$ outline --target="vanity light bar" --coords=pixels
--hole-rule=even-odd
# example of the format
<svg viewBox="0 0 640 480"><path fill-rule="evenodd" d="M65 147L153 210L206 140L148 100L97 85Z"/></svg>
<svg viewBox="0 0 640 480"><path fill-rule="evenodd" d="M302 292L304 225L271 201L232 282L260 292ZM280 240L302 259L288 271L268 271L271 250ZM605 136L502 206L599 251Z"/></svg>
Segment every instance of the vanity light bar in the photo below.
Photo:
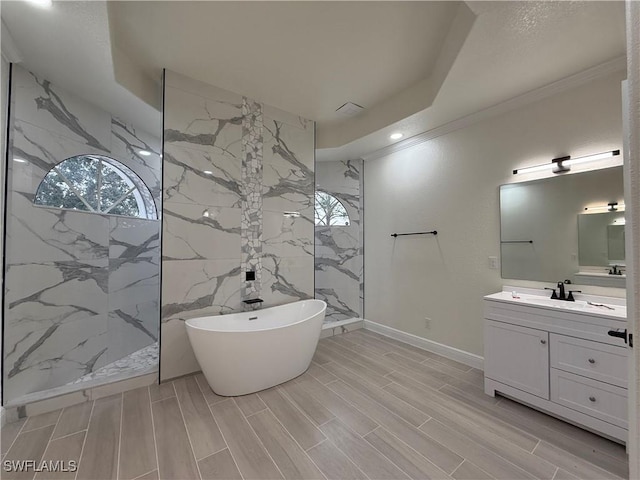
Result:
<svg viewBox="0 0 640 480"><path fill-rule="evenodd" d="M579 164L603 159L615 156L620 155L620 150L616 150L579 157L575 158L571 158L570 156L561 157L553 159L550 163L521 168L522 169L514 169L512 174L520 174L531 173L537 171L548 170L551 166L553 173L563 173L569 171L571 165Z"/></svg>

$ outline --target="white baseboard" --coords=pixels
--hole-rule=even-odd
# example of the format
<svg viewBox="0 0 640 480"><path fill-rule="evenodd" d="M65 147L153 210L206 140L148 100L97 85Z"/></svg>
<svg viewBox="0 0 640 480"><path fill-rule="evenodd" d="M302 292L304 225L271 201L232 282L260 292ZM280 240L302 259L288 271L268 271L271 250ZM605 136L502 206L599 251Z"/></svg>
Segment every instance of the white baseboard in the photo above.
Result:
<svg viewBox="0 0 640 480"><path fill-rule="evenodd" d="M422 349L462 363L478 369L483 370L484 357L449 346L421 337L408 333L368 320L364 319L364 328L380 334Z"/></svg>
<svg viewBox="0 0 640 480"><path fill-rule="evenodd" d="M352 318L333 322L327 322L323 324L320 338L324 338L333 336L337 335L358 329L364 328L363 319L359 318Z"/></svg>

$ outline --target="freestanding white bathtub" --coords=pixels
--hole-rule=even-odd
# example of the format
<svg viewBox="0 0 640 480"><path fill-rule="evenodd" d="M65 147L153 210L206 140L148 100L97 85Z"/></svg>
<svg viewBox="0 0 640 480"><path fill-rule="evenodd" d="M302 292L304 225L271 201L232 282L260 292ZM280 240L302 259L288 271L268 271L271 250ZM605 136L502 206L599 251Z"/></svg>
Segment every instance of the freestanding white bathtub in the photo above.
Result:
<svg viewBox="0 0 640 480"><path fill-rule="evenodd" d="M269 388L299 376L308 369L319 339L326 309L326 302L319 300L305 300L285 305L235 314L194 318L185 322L189 339L204 375L214 392L223 396L239 396Z"/></svg>

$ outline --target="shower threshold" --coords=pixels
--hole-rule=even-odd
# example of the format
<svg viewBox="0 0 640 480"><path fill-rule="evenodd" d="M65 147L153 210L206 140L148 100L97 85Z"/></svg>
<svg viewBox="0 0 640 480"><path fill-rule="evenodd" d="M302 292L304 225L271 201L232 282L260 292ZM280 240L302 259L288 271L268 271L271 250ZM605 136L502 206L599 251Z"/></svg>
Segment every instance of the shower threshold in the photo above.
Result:
<svg viewBox="0 0 640 480"><path fill-rule="evenodd" d="M158 343L156 342L123 358L102 367L73 381L61 386L27 394L6 403L5 407L17 407L80 391L86 395L90 389L150 374L158 371L158 362L159 352Z"/></svg>

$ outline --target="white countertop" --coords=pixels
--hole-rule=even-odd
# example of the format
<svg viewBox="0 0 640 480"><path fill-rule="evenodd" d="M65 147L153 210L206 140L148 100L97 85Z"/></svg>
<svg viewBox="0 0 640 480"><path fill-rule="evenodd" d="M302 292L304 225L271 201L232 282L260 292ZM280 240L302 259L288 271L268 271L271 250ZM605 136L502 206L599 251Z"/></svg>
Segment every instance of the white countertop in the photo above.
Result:
<svg viewBox="0 0 640 480"><path fill-rule="evenodd" d="M490 300L514 304L528 305L551 310L565 310L569 312L594 316L610 318L618 320L626 320L627 315L626 302L623 298L608 297L591 295L574 294L576 301L572 302L560 300L550 299L550 291L513 287L504 287L504 291L485 296L485 300ZM612 309L601 306L596 306L588 304L588 302L606 305ZM567 285L567 292L571 285Z"/></svg>

